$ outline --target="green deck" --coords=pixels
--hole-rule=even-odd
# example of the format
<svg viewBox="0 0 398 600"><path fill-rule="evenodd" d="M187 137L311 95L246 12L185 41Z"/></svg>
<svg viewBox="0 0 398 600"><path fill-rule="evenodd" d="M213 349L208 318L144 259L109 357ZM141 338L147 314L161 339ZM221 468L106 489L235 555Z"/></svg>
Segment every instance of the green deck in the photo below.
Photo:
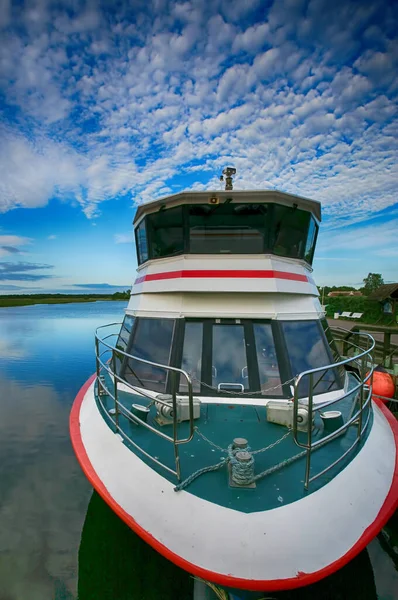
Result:
<svg viewBox="0 0 398 600"><path fill-rule="evenodd" d="M362 440L344 460L311 484L308 492L304 490L305 458L301 458L258 481L254 489L230 487L227 466L217 471L203 474L191 483L185 490L208 501L244 512L252 512L268 510L291 503L320 488L338 474L357 453L366 439L372 423L372 417ZM195 421L195 425L204 436L225 450L235 437L245 437L253 451L270 445L281 438L287 431L286 427L266 422L266 407L225 404L202 404L200 418ZM186 478L198 469L218 463L227 454L213 447L196 432L193 441L179 446L182 480ZM175 469L173 444L141 426L132 423L120 414L119 425L134 442L170 468ZM350 427L345 433L314 452L311 459L311 476L321 471L341 456L354 441L357 433L356 427ZM301 452L291 435L273 448L255 455L255 475ZM126 445L152 468L173 483L177 484L177 479L145 456L125 440ZM120 402L130 410L132 403L145 404L149 402L143 397L119 391L118 396ZM172 425L160 427L155 421L156 409L152 405L148 418L148 423L172 437ZM332 408L341 410L346 420L351 409L353 400L349 397ZM318 415L313 433L313 441L320 439L325 435ZM178 425L179 438L188 437L188 422ZM114 407L113 399L105 395L100 398L108 410ZM115 430L111 420L105 417L107 424ZM306 434L301 432L303 443L306 439Z"/></svg>

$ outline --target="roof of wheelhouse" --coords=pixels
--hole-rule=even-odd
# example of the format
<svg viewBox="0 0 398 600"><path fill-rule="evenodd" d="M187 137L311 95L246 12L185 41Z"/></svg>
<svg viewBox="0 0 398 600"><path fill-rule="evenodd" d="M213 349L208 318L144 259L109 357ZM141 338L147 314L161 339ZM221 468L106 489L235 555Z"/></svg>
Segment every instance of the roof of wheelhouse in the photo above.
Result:
<svg viewBox="0 0 398 600"><path fill-rule="evenodd" d="M269 202L292 206L296 205L298 208L312 213L317 220L321 222L321 202L274 190L209 190L207 191L186 191L165 197L143 204L138 207L133 223L136 224L143 216L158 211L161 207L168 208L184 204L208 204L211 198L217 198L221 204L232 197L232 203L248 203Z"/></svg>

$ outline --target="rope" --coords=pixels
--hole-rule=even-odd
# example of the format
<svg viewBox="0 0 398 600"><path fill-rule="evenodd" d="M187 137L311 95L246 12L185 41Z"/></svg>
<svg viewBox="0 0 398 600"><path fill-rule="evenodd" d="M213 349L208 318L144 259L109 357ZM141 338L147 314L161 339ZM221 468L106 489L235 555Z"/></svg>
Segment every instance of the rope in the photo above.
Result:
<svg viewBox="0 0 398 600"><path fill-rule="evenodd" d="M228 461L231 465L232 471L232 478L235 483L239 485L248 485L254 476L254 456L250 453L250 449L248 446L243 450L240 448L234 448L232 443L228 447ZM249 457L248 460L243 460L237 455Z"/></svg>
<svg viewBox="0 0 398 600"><path fill-rule="evenodd" d="M240 485L249 485L284 466L286 466L305 455L305 451L278 464L255 476L254 475L254 455L265 451L271 449L280 443L291 434L290 428L282 437L266 447L257 450L252 452L248 445L243 451L250 452L252 460L243 462L238 460L235 455L243 450L240 448L233 448L232 444L228 445L228 449L224 449L210 440L195 427L195 431L207 442L216 449L229 455L219 462L213 465L201 468L193 473L175 487L174 491L178 492L184 489L197 478L203 474L215 471L230 463L233 471L233 480Z"/></svg>
<svg viewBox="0 0 398 600"><path fill-rule="evenodd" d="M175 492L180 491L187 487L194 480L201 475L205 473L215 471L227 464L228 460L223 459L222 461L214 465L202 468L198 470L193 473L183 481L173 488Z"/></svg>
<svg viewBox="0 0 398 600"><path fill-rule="evenodd" d="M287 459L260 473L253 477L251 481L248 482L249 484L257 481L262 478L267 476L288 465L305 456L306 452L307 451L303 451L296 455Z"/></svg>

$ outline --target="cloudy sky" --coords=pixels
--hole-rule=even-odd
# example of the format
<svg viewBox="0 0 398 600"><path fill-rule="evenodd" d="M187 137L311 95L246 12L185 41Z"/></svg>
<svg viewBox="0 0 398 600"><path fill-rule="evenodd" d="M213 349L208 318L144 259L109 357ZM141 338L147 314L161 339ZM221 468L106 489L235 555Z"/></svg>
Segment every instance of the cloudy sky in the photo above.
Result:
<svg viewBox="0 0 398 600"><path fill-rule="evenodd" d="M394 0L274 0L198 0L175 2L160 0L61 2L0 0L0 293L75 290L127 288L132 282L136 263L131 224L137 204L184 188L219 189L218 176L227 163L238 168L235 188L278 189L322 201L323 220L314 267L317 284L359 284L369 271L381 273L386 281L398 281L398 131L397 110L398 82L398 6Z"/></svg>

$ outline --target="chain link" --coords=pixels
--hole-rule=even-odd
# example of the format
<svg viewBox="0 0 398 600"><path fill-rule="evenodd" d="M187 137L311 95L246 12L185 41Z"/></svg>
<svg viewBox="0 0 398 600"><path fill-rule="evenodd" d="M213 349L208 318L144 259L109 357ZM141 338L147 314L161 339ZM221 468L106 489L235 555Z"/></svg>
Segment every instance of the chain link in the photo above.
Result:
<svg viewBox="0 0 398 600"><path fill-rule="evenodd" d="M198 427L196 427L194 428L200 437L201 437L212 446L216 449L223 453L228 453L228 450L221 447L216 444L210 440L201 432L200 432Z"/></svg>
<svg viewBox="0 0 398 600"><path fill-rule="evenodd" d="M268 388L264 390L253 391L241 392L236 391L222 390L223 393L228 394L235 397L238 396L252 396L258 394L263 395L281 388L285 385L287 385L295 381L296 377L290 379L273 387ZM190 374L192 380L207 388L217 392L220 391L215 387L202 381Z"/></svg>
<svg viewBox="0 0 398 600"><path fill-rule="evenodd" d="M276 446L280 443L290 435L292 431L291 429L287 429L289 430L280 438L273 443L268 446L251 452L252 455L255 455L271 449Z"/></svg>
<svg viewBox="0 0 398 600"><path fill-rule="evenodd" d="M271 449L276 446L280 443L290 435L292 430L288 428L288 431L280 438L271 444L267 446L260 449L254 451L250 450L251 454L254 455L264 452ZM219 446L206 437L199 429L198 427L195 427L195 430L198 434L202 438L213 447L223 453L228 453L228 449L225 449Z"/></svg>

